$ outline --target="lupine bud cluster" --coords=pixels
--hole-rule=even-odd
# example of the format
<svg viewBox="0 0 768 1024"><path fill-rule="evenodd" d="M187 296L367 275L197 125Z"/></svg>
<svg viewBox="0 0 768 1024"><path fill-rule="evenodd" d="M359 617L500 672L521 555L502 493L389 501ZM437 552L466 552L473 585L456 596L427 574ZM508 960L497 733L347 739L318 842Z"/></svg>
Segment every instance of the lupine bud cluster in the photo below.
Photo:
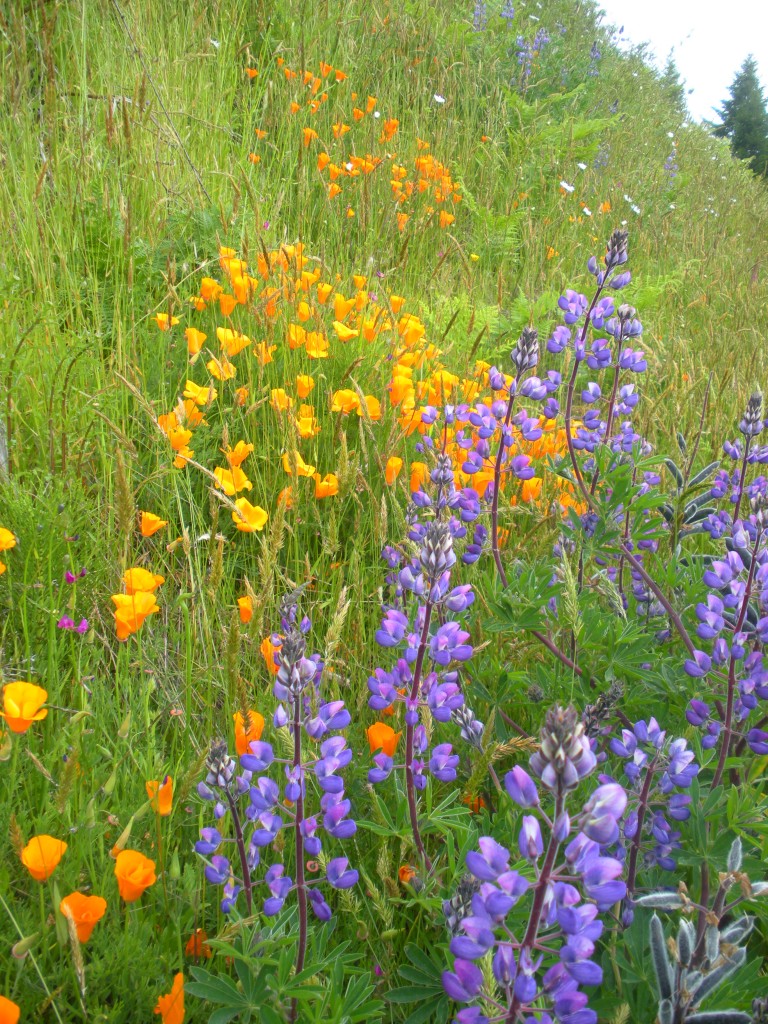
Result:
<svg viewBox="0 0 768 1024"><path fill-rule="evenodd" d="M621 862L605 854L605 848L616 841L628 800L623 787L613 781L601 784L573 818L566 805L573 792L596 767L596 758L576 710L556 707L548 711L539 749L529 760L532 776L518 765L507 774L504 784L511 799L524 810L518 835L516 856L489 836L479 839L479 850L467 854L466 867L479 886L471 896L471 914L457 912L467 908L448 901L456 933L449 946L455 958L453 970L442 975L445 991L458 1002L471 1004L456 1014L457 1024L484 1024L491 1019L552 1024L553 1020L595 1024L598 1015L588 1007L583 985L599 985L603 969L591 958L604 926L597 916L625 897ZM489 992L483 970L476 964L492 953L491 968L496 990ZM528 871L513 870L509 862L519 854L530 866ZM546 813L542 800L552 805Z"/></svg>
<svg viewBox="0 0 768 1024"><path fill-rule="evenodd" d="M298 593L283 600L281 632L272 636L277 668L273 692L279 702L272 718L275 730L285 729L294 749L294 758L277 757L272 743L253 740L237 763L228 753L224 741L212 744L205 781L197 787L202 799L213 802L216 825L203 828L195 849L206 861L205 875L209 882L223 886L222 911L230 913L240 892L245 890L249 912L259 864L265 869L260 883L267 889L262 911L269 916L279 913L292 888L304 889L316 917L328 921L332 913L320 890L304 884L304 852L314 858L323 855L323 835L339 840L347 839L357 831L344 790L343 771L353 756L340 732L351 722L343 701L324 699L322 681L323 665L318 654L306 657L306 636L312 624L306 616L297 623ZM281 862L262 862L278 835L292 830L296 839L296 886ZM341 889L355 885L358 876L343 856L325 862L325 880L332 888ZM301 756L301 734L320 744L318 756ZM308 814L308 795L319 795L318 807ZM235 845L239 861L219 852ZM225 835L222 826L228 824L230 835ZM323 878L313 878L313 886Z"/></svg>

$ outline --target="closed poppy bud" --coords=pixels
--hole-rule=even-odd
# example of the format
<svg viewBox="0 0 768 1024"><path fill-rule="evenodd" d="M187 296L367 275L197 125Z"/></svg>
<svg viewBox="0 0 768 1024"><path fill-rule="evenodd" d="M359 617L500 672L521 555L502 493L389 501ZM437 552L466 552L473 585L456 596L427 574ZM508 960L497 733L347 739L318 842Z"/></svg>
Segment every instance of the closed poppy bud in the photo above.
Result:
<svg viewBox="0 0 768 1024"><path fill-rule="evenodd" d="M15 1002L4 996L0 995L0 1024L17 1024L20 1017L20 1008Z"/></svg>
<svg viewBox="0 0 768 1024"><path fill-rule="evenodd" d="M180 972L175 975L171 992L160 997L154 1009L154 1013L161 1016L163 1024L183 1024L185 1014L184 1001L184 974Z"/></svg>
<svg viewBox="0 0 768 1024"><path fill-rule="evenodd" d="M106 910L107 903L104 898L94 895L85 895L79 892L73 892L61 900L59 907L61 913L72 920L75 926L79 942L84 943L88 941L96 924L103 916Z"/></svg>
<svg viewBox="0 0 768 1024"><path fill-rule="evenodd" d="M247 595L238 599L237 602L239 610L240 620L244 625L250 622L253 616L253 603L251 597Z"/></svg>
<svg viewBox="0 0 768 1024"><path fill-rule="evenodd" d="M46 690L30 682L19 681L6 684L3 689L3 710L0 715L5 718L10 731L18 734L26 732L32 724L45 718L49 711L41 707L47 699L48 695Z"/></svg>
<svg viewBox="0 0 768 1024"><path fill-rule="evenodd" d="M172 810L173 790L173 781L171 776L166 775L161 784L156 780L150 780L145 783L146 791L153 811L161 816L169 816Z"/></svg>
<svg viewBox="0 0 768 1024"><path fill-rule="evenodd" d="M156 879L155 868L155 862L135 850L122 850L117 856L115 864L115 875L117 879L120 896L126 902L132 902L138 900L146 889L155 883Z"/></svg>
<svg viewBox="0 0 768 1024"><path fill-rule="evenodd" d="M266 665L271 674L277 675L278 667L275 661L274 655L279 648L272 644L271 636L265 637L260 646L260 651L265 660Z"/></svg>
<svg viewBox="0 0 768 1024"><path fill-rule="evenodd" d="M23 849L21 855L22 862L34 879L41 882L45 881L52 875L67 847L66 843L48 835L34 836Z"/></svg>

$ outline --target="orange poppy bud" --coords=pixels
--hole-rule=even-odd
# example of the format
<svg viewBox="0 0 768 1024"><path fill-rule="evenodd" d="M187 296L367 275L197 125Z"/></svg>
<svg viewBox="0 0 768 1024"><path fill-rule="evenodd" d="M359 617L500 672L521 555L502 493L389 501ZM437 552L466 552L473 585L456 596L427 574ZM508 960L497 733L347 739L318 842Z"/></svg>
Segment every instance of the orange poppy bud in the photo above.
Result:
<svg viewBox="0 0 768 1024"><path fill-rule="evenodd" d="M147 781L145 785L146 791L153 811L161 816L169 816L172 810L173 792L173 781L171 775L166 775L161 783L156 780Z"/></svg>
<svg viewBox="0 0 768 1024"><path fill-rule="evenodd" d="M276 675L278 671L278 666L275 662L274 655L280 648L272 643L271 636L265 637L260 646L260 651L265 661L267 669L271 674Z"/></svg>
<svg viewBox="0 0 768 1024"><path fill-rule="evenodd" d="M367 728L366 732L371 753L373 753L380 749L386 755L390 757L394 756L401 735L400 731L396 733L388 724L381 722L377 722Z"/></svg>
<svg viewBox="0 0 768 1024"><path fill-rule="evenodd" d="M388 486L393 486L403 466L403 460L396 456L391 456L387 462L385 470L385 479Z"/></svg>

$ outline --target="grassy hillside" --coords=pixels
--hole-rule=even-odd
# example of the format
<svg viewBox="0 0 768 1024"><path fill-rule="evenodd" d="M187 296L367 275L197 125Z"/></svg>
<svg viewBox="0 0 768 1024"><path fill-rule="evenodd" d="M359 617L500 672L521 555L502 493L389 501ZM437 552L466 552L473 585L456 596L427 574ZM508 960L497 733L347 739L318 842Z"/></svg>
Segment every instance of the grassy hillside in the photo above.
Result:
<svg viewBox="0 0 768 1024"><path fill-rule="evenodd" d="M456 784L432 782L420 798L441 865L428 879L412 845L402 789L375 797L369 784L369 677L385 656L375 642L385 591L384 545L405 546L407 500L430 453L419 411L486 395L489 366L502 364L525 326L538 328L545 368L557 368L544 343L559 320L558 297L592 285L584 266L618 228L628 229L632 280L620 298L638 308L647 365L635 427L661 455L678 455L678 433L688 440L689 473L718 458L751 393L766 380L768 193L723 144L687 120L674 89L636 55L620 54L592 4L550 0L509 5L367 0L270 3L63 0L0 4L0 224L0 523L16 540L2 552L0 650L1 681L30 680L47 690L48 716L22 735L0 732L0 910L6 947L0 955L0 991L22 1007L22 1020L146 1021L175 974L196 963L184 949L196 928L204 928L216 953L207 965L218 978L237 978L231 960L260 950L275 963L250 996L255 1019L286 1020L297 911L238 924L223 915L193 845L212 816L195 793L212 738L234 739L233 714L253 709L272 721L270 634L280 633L280 600L300 584L331 691L352 713L347 739L355 755L348 791L363 822L346 854L361 873L360 886L334 893L335 929L313 932L310 951L324 996L302 1005L299 1020L447 1020L438 974L451 966L441 907L463 875L464 855L492 825L514 820L487 777L526 762L549 702L584 703L616 678L626 684L625 718L669 714L673 734L696 735L683 715L692 691L678 641L675 667L648 671L645 634L626 622L604 628L566 602L554 629L585 651L585 676L579 679L526 633L540 622L493 632L500 597L490 557L473 569L472 665L464 679L491 744L479 760L467 755ZM551 501L571 491L544 461L566 450L555 436L533 452L542 489L514 485L501 501L507 564L534 590L561 526ZM594 1003L602 1020L653 1020L653 975L639 926L605 944L606 981ZM752 867L765 855L764 796L757 758L741 774L752 802L723 812L713 836L748 835ZM131 566L162 576L155 612L122 643L112 614ZM55 907L75 888L105 895L107 912L81 951ZM158 880L138 902L120 902L114 877L116 844L154 858ZM16 856L33 833L64 838L69 848L51 881L36 883ZM718 1005L744 1008L765 989L758 975L763 913L751 965ZM693 584L673 577L677 537L659 548L664 587L693 620ZM144 783L169 775L176 787L171 817L153 812ZM696 885L710 817L680 859L680 877ZM250 490L221 487L238 441L254 446L242 465ZM387 992L406 983L432 992L422 1016L413 1015L416 996L386 1001ZM242 497L267 514L266 524L243 532L235 503ZM187 994L186 1020L250 1019L210 1015L213 1007ZM153 537L139 527L142 511L167 521ZM659 463L661 495L675 494L676 479ZM707 536L692 538L689 553L715 550ZM10 957L10 945L27 937L24 959ZM597 587L596 606L617 596Z"/></svg>

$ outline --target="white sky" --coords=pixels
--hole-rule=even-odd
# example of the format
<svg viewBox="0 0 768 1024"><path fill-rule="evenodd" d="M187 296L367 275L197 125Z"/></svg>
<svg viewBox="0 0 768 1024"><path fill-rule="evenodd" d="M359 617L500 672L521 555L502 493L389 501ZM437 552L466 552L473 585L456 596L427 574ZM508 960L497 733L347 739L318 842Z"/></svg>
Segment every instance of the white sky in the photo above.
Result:
<svg viewBox="0 0 768 1024"><path fill-rule="evenodd" d="M632 43L649 42L658 66L663 67L670 50L674 49L674 57L681 76L686 82L686 99L692 118L699 120L704 118L717 122L713 107L718 108L729 95L728 89L745 58L751 53L756 59L764 95L768 97L768 0L728 0L725 4L712 0L598 0L598 6L606 12L605 24L624 25L624 37Z"/></svg>

